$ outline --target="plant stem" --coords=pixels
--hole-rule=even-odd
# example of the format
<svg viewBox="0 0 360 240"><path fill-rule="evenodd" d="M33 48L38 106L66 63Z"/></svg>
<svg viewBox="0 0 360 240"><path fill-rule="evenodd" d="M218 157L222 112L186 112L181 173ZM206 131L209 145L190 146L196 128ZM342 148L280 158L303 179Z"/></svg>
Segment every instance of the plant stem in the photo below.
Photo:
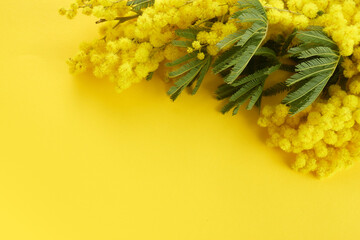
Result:
<svg viewBox="0 0 360 240"><path fill-rule="evenodd" d="M118 23L122 23L124 22L138 17L140 15L132 15L134 16L122 17L118 17L113 20L116 20L120 22ZM98 24L109 21L110 20L105 19L101 19L96 22L96 24Z"/></svg>

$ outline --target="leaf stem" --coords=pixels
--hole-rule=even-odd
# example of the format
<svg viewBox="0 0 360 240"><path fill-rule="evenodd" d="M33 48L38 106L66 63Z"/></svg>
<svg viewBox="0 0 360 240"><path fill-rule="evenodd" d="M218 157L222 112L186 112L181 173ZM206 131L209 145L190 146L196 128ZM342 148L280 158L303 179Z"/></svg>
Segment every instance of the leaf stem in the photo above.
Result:
<svg viewBox="0 0 360 240"><path fill-rule="evenodd" d="M122 23L124 22L138 17L140 15L132 15L134 16L122 17L118 17L114 19L113 20L116 20L120 22L118 23ZM111 20L103 19L99 19L101 20L96 21L96 24L98 24L109 21L113 21Z"/></svg>

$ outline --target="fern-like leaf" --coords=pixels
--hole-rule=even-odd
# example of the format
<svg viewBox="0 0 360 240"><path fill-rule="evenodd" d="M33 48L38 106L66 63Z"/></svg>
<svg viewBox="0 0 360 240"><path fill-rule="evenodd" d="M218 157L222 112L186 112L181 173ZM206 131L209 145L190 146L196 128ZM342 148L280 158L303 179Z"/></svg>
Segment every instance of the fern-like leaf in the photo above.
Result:
<svg viewBox="0 0 360 240"><path fill-rule="evenodd" d="M281 49L280 55L282 56L286 54L288 52L289 48L292 43L294 38L295 38L297 33L297 29L293 29L295 30L287 37L282 46Z"/></svg>
<svg viewBox="0 0 360 240"><path fill-rule="evenodd" d="M290 104L295 101L306 95L309 92L313 90L319 86L321 86L325 87L327 80L328 74L324 73L325 74L320 74L313 78L312 78L304 84L303 84L299 87L293 91L292 91L284 98L283 102L287 104Z"/></svg>
<svg viewBox="0 0 360 240"><path fill-rule="evenodd" d="M195 95L197 92L202 83L203 80L211 65L212 57L208 56L205 60L205 63L202 68L198 75L196 84L193 90L192 91L192 95Z"/></svg>
<svg viewBox="0 0 360 240"><path fill-rule="evenodd" d="M203 80L211 65L212 58L209 54L203 60L195 59L183 65L178 69L170 73L168 77L180 77L175 83L175 85L169 89L168 94L172 100L176 100L176 99L186 87L190 87L193 82L197 81L195 86L192 91L192 95L196 94ZM169 65L176 65L180 62L184 62L188 59L193 59L192 53L187 55L174 61Z"/></svg>
<svg viewBox="0 0 360 240"><path fill-rule="evenodd" d="M262 83L262 84L258 86L258 87L254 89L252 94L251 95L249 103L247 107L247 110L251 110L256 104L260 99L263 91L263 84L265 83Z"/></svg>
<svg viewBox="0 0 360 240"><path fill-rule="evenodd" d="M244 32L239 40L236 44L236 46L244 46L245 42L246 43L252 38L257 35L263 35L266 30L266 25L263 24L263 22L254 22L251 27Z"/></svg>
<svg viewBox="0 0 360 240"><path fill-rule="evenodd" d="M331 57L335 58L339 55L331 49L332 48L319 46L320 47L317 47L311 48L300 53L299 52L298 58L302 59L314 57Z"/></svg>
<svg viewBox="0 0 360 240"><path fill-rule="evenodd" d="M175 66L183 63L196 57L197 56L197 52L194 52L190 53L173 61L174 62L167 63L166 66L169 67Z"/></svg>
<svg viewBox="0 0 360 240"><path fill-rule="evenodd" d="M297 37L301 42L315 44L319 46L328 47L334 50L338 51L338 48L335 42L330 39L322 30L323 29L317 29L319 30L303 31L299 31L297 35Z"/></svg>
<svg viewBox="0 0 360 240"><path fill-rule="evenodd" d="M289 94L284 98L282 102L290 107L290 113L295 114L303 110L315 101L333 76L340 65L341 59L337 45L320 29L313 29L309 31L299 31L297 37L300 41L300 45L289 50L290 54L302 61L298 64L297 64L295 69L296 73L285 81L287 87L293 87Z"/></svg>
<svg viewBox="0 0 360 240"><path fill-rule="evenodd" d="M192 43L193 42L189 41L174 40L170 43L173 43L171 44L177 47L184 47L182 48L192 47Z"/></svg>
<svg viewBox="0 0 360 240"><path fill-rule="evenodd" d="M153 78L154 72L150 72L146 78L147 81L149 81Z"/></svg>
<svg viewBox="0 0 360 240"><path fill-rule="evenodd" d="M257 49L257 46L251 45L249 45L241 55L242 56L237 58L233 61L236 62L231 71L224 79L225 82L230 84L234 82L241 74L246 67L247 65L250 61Z"/></svg>
<svg viewBox="0 0 360 240"><path fill-rule="evenodd" d="M295 47L291 48L288 50L288 54L290 54L290 56L295 57L296 57L300 54L305 51L307 51L312 48L316 46L315 45L310 43L308 44L302 44Z"/></svg>
<svg viewBox="0 0 360 240"><path fill-rule="evenodd" d="M279 69L279 67L282 65L278 64L273 66L268 66L244 77L239 79L232 84L224 84L220 86L217 91L217 99L221 100L222 99L229 98L229 103L226 104L221 111L225 113L229 111L234 107L233 114L234 116L238 111L240 106L248 100L249 100L247 107L248 110L250 110L255 106L260 106L265 81L269 75Z"/></svg>
<svg viewBox="0 0 360 240"><path fill-rule="evenodd" d="M203 64L203 60L196 59L190 62L185 64L178 69L174 71L169 73L169 77L172 78L177 77L193 69L194 68L198 67L198 66Z"/></svg>
<svg viewBox="0 0 360 240"><path fill-rule="evenodd" d="M155 0L129 0L131 1L127 1L127 6L130 6L134 12L141 13L141 10L148 7L153 6L155 2Z"/></svg>
<svg viewBox="0 0 360 240"><path fill-rule="evenodd" d="M291 87L287 86L285 82L279 82L268 88L263 91L263 96L273 96L281 93L287 91L291 90Z"/></svg>
<svg viewBox="0 0 360 240"><path fill-rule="evenodd" d="M215 62L213 68L214 73L219 73L225 70L230 70L230 72L224 79L225 83L231 84L240 76L249 63L252 58L261 46L261 45L267 34L268 25L266 13L261 3L257 0L248 1L244 0L237 3L240 10L232 15L232 18L237 19L242 22L248 22L253 24L248 29L239 31L227 37L217 45L220 49L231 44L235 45L229 50L223 53Z"/></svg>
<svg viewBox="0 0 360 240"><path fill-rule="evenodd" d="M268 67L267 67L257 71L252 74L249 75L245 77L241 78L232 84L232 86L236 87L256 79L262 78L265 76L267 76L279 69L280 65L276 65Z"/></svg>
<svg viewBox="0 0 360 240"><path fill-rule="evenodd" d="M259 86L263 79L263 78L261 79L255 79L243 85L236 93L231 96L229 100L230 102L235 101L240 97L247 93L251 90L257 86Z"/></svg>
<svg viewBox="0 0 360 240"><path fill-rule="evenodd" d="M220 50L227 46L232 45L239 41L241 38L244 32L245 31L238 31L236 32L231 34L227 36L217 44L217 45Z"/></svg>
<svg viewBox="0 0 360 240"><path fill-rule="evenodd" d="M182 37L186 39L193 40L191 41L196 40L197 34L202 30L193 28L189 28L187 29L179 29L175 30L176 35L180 37Z"/></svg>
<svg viewBox="0 0 360 240"><path fill-rule="evenodd" d="M261 56L271 59L277 59L276 53L271 49L266 47L262 47L260 48L256 51L254 55L257 56Z"/></svg>
<svg viewBox="0 0 360 240"><path fill-rule="evenodd" d="M298 64L296 67L296 73L288 79L286 81L287 85L290 86L294 84L308 79L317 75L325 73L330 74L330 77L337 66L338 61L335 60L331 58L323 59L317 59L317 58Z"/></svg>
<svg viewBox="0 0 360 240"><path fill-rule="evenodd" d="M324 87L324 85L319 85L313 90L307 93L307 94L300 98L290 104L290 111L289 109L290 114L296 114L304 110L305 109L315 101L321 93ZM282 103L286 104L285 102Z"/></svg>
<svg viewBox="0 0 360 240"><path fill-rule="evenodd" d="M197 67L193 68L184 76L179 79L175 84L175 86L171 87L168 92L168 94L172 100L176 100L176 99L185 88L187 86L192 82L200 71L203 65L198 65Z"/></svg>
<svg viewBox="0 0 360 240"><path fill-rule="evenodd" d="M233 63L243 52L244 48L238 47L232 47L232 48L228 50L219 56L215 61L213 67L213 72L216 74L226 70L232 67L235 64Z"/></svg>

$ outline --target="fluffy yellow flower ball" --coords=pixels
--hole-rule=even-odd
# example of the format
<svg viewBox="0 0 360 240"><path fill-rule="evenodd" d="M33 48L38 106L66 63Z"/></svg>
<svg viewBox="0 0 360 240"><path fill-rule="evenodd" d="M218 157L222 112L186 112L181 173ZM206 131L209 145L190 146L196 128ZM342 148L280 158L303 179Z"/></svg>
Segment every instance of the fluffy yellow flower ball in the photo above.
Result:
<svg viewBox="0 0 360 240"><path fill-rule="evenodd" d="M349 88L350 92L351 93L355 95L359 95L360 93L360 75L358 75L351 79L350 80Z"/></svg>
<svg viewBox="0 0 360 240"><path fill-rule="evenodd" d="M318 6L314 3L310 3L312 2L308 3L307 3L303 6L302 11L304 14L306 16L310 18L314 18L316 17L319 10Z"/></svg>
<svg viewBox="0 0 360 240"><path fill-rule="evenodd" d="M310 107L304 111L294 116L287 115L288 108L282 104L275 107L267 105L263 107L258 123L262 127L266 127L270 136L267 142L268 146L278 147L286 152L291 152L297 155L292 165L293 169L303 172L312 172L319 177L326 177L350 165L355 161L360 160L360 111L359 106L360 101L359 96L343 91L339 85L334 85L329 88L330 98L326 101L323 100L316 102Z"/></svg>
<svg viewBox="0 0 360 240"><path fill-rule="evenodd" d="M200 48L202 47L200 42L199 41L196 41L192 42L192 47L196 50L202 49Z"/></svg>
<svg viewBox="0 0 360 240"><path fill-rule="evenodd" d="M197 58L200 60L203 60L205 58L205 54L202 52L197 54Z"/></svg>

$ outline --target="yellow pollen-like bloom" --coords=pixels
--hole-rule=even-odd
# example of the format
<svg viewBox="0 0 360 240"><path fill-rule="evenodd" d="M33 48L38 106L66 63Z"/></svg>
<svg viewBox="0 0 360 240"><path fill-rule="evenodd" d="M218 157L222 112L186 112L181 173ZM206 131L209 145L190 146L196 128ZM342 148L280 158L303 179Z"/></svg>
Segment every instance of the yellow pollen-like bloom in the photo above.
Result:
<svg viewBox="0 0 360 240"><path fill-rule="evenodd" d="M197 57L199 60L203 60L205 58L205 54L201 52L202 53L198 53L197 56Z"/></svg>

